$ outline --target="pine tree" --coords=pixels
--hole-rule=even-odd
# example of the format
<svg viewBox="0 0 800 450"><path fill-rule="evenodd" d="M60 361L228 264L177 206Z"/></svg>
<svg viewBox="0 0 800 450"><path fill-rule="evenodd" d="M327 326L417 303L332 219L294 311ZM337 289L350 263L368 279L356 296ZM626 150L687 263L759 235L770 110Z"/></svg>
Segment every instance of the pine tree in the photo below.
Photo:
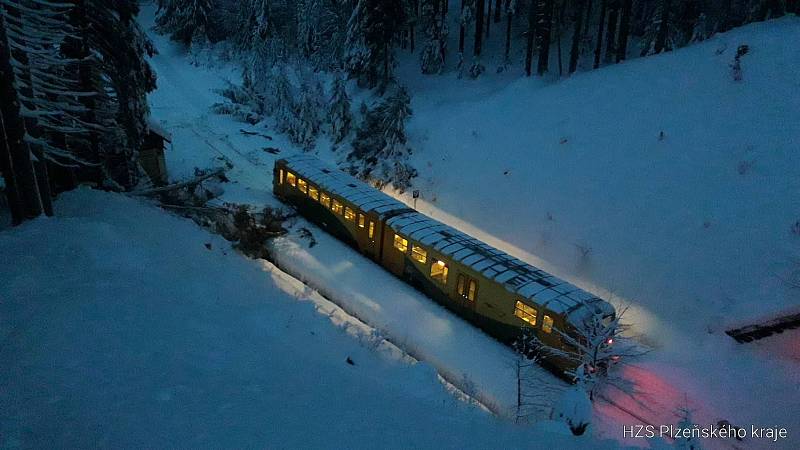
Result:
<svg viewBox="0 0 800 450"><path fill-rule="evenodd" d="M410 98L404 88L398 88L396 92L368 113L352 144L352 150L347 159L351 173L356 176L374 181L380 187L390 183L397 189L402 190L409 188L411 179L418 173L406 162L411 151L408 147L405 132L405 122L412 113L410 106Z"/></svg>
<svg viewBox="0 0 800 450"><path fill-rule="evenodd" d="M334 143L339 143L350 133L352 121L351 106L351 101L347 94L345 80L341 77L336 77L333 84L332 91L332 95L330 100L328 113L330 122L330 133Z"/></svg>
<svg viewBox="0 0 800 450"><path fill-rule="evenodd" d="M421 9L421 13L422 25L426 36L426 40L421 53L421 67L422 73L429 74L440 74L444 67L448 31L444 13L441 11L442 7L442 0L422 0Z"/></svg>
<svg viewBox="0 0 800 450"><path fill-rule="evenodd" d="M680 436L675 439L674 448L681 450L703 450L699 438L690 436L686 437ZM680 418L677 427L684 429L691 429L697 426L693 421L691 411L686 404L685 406L680 407L677 412Z"/></svg>
<svg viewBox="0 0 800 450"><path fill-rule="evenodd" d="M213 12L212 0L171 0L156 21L159 31L171 34L172 39L187 45L197 40L204 41L210 41L211 19Z"/></svg>

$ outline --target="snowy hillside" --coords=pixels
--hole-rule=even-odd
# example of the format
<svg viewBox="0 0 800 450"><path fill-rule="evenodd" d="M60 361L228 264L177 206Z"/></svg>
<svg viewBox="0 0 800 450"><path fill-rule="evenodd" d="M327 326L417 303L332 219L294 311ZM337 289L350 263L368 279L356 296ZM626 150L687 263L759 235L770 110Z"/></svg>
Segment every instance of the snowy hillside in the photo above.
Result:
<svg viewBox="0 0 800 450"><path fill-rule="evenodd" d="M613 300L632 305L629 319L655 351L624 374L638 392L637 398L609 394L618 405L659 423L674 423L674 411L688 397L699 421L800 425L786 414L797 404L796 367L791 350L796 334L743 347L722 333L725 324L747 323L798 303L777 277L789 269L786 257L797 251L797 238L789 231L799 205L787 192L797 188L796 123L786 120L797 113L796 75L787 68L798 60L781 36L800 36L800 21L788 18L739 29L689 48L580 75L559 84L513 79L508 73L460 81L453 72L439 77L419 77L416 67L402 66L403 81L409 85L414 113L408 127L422 195L418 208L495 246ZM506 350L419 295L301 219L288 237L279 241L281 266L315 286L446 375L468 374L480 396L507 412L513 401L513 375ZM151 60L159 76L159 89L150 97L154 115L176 138L167 156L173 178L189 176L194 168L221 164L222 158L234 164L222 200L279 206L271 191L273 160L298 151L284 135L267 128L272 140L240 133L247 125L208 111L221 98L212 91L237 76L233 65L193 66L180 47L152 33L161 54ZM595 404L599 436L618 439L620 426L636 420L613 404L601 402ZM731 51L744 42L752 49L743 58L743 81L734 83L730 71ZM310 249L298 230L310 228L320 244ZM318 146L319 157L336 161L342 156ZM750 309L750 298L757 293L761 310ZM397 316L419 317L414 327ZM146 10L141 22L152 23L152 11ZM731 386L738 386L740 395L729 396Z"/></svg>
<svg viewBox="0 0 800 450"><path fill-rule="evenodd" d="M455 448L521 448L532 442L568 449L590 441L502 422L452 397L425 364L410 365L371 343L331 305L269 265L239 256L225 241L150 205L117 195L81 190L67 194L57 204L59 219L41 219L16 229L0 232L0 253L17 257L18 264L0 269L0 361L0 448L243 448L399 448L422 447ZM593 440L591 446L614 447Z"/></svg>

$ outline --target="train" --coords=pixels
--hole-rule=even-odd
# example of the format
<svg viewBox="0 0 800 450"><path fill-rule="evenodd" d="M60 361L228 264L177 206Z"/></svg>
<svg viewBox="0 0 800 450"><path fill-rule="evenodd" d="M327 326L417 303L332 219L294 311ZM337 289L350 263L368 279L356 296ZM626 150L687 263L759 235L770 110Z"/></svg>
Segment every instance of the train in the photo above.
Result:
<svg viewBox="0 0 800 450"><path fill-rule="evenodd" d="M300 154L276 160L274 167L273 194L282 201L293 206L298 213L437 302L478 327L501 342L512 346L533 336L539 345L560 351L539 354L540 364L562 376L574 372L581 358L564 357L579 351L563 335L575 336L581 322L591 315L599 314L606 320L614 320L615 308L602 299L464 233L429 217L362 181L310 155Z"/></svg>

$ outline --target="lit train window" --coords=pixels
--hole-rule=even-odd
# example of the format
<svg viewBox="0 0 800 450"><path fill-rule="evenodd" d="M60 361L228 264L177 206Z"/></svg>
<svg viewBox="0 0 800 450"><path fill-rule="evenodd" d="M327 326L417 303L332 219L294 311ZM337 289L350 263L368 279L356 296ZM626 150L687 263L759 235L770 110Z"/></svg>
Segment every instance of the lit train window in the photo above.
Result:
<svg viewBox="0 0 800 450"><path fill-rule="evenodd" d="M296 186L296 179L295 175L290 172L287 172L286 177L286 179L289 185L294 186L292 187Z"/></svg>
<svg viewBox="0 0 800 450"><path fill-rule="evenodd" d="M311 199L316 200L320 199L319 198L319 194L318 189L310 185L308 187L308 195Z"/></svg>
<svg viewBox="0 0 800 450"><path fill-rule="evenodd" d="M404 253L407 251L408 247L408 240L403 238L395 233L394 240L394 247Z"/></svg>
<svg viewBox="0 0 800 450"><path fill-rule="evenodd" d="M280 169L279 172L279 184L283 184L284 180L284 173L283 169Z"/></svg>
<svg viewBox="0 0 800 450"><path fill-rule="evenodd" d="M465 283L466 285L465 277L459 273L457 281L457 293L462 296L464 296L465 290Z"/></svg>
<svg viewBox="0 0 800 450"><path fill-rule="evenodd" d="M447 284L448 269L447 265L443 261L437 260L432 260L431 271L430 273L432 278L443 284Z"/></svg>
<svg viewBox="0 0 800 450"><path fill-rule="evenodd" d="M515 307L514 315L527 322L534 326L536 325L537 313L536 309L521 302L522 301L517 301Z"/></svg>
<svg viewBox="0 0 800 450"><path fill-rule="evenodd" d="M331 209L333 212L341 215L343 212L343 206L340 202L335 199L333 199L331 205Z"/></svg>
<svg viewBox="0 0 800 450"><path fill-rule="evenodd" d="M297 186L299 190L303 193L307 193L307 185L306 181L302 179L298 179L297 182Z"/></svg>
<svg viewBox="0 0 800 450"><path fill-rule="evenodd" d="M355 219L355 213L351 208L347 207L345 207L344 212L344 216L346 220L350 221L354 221Z"/></svg>
<svg viewBox="0 0 800 450"><path fill-rule="evenodd" d="M412 248L412 253L411 255L413 259L419 262L424 264L427 260L427 251L424 249L416 245L415 244Z"/></svg>
<svg viewBox="0 0 800 450"><path fill-rule="evenodd" d="M372 221L370 221L369 226L368 237L371 239L375 238L374 237L374 222Z"/></svg>
<svg viewBox="0 0 800 450"><path fill-rule="evenodd" d="M365 228L365 217L364 215L359 213L358 216L358 226L361 228Z"/></svg>
<svg viewBox="0 0 800 450"><path fill-rule="evenodd" d="M320 196L320 203L327 208L330 208L330 199L329 195L321 191Z"/></svg>
<svg viewBox="0 0 800 450"><path fill-rule="evenodd" d="M552 332L553 324L553 319L549 316L544 314L543 319L542 326L542 330L547 333L551 333Z"/></svg>
<svg viewBox="0 0 800 450"><path fill-rule="evenodd" d="M477 292L477 282L474 280L470 279L468 285L467 296L466 296L468 300L473 301L475 300Z"/></svg>

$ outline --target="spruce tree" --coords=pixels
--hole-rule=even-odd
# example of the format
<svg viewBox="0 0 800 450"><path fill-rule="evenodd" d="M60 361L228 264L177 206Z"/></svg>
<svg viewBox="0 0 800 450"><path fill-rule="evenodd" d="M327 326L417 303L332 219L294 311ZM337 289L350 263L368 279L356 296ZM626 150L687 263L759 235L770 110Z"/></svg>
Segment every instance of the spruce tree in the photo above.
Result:
<svg viewBox="0 0 800 450"><path fill-rule="evenodd" d="M373 181L380 187L390 183L397 189L404 190L410 186L411 180L418 173L406 162L412 150L406 144L405 123L412 113L410 106L410 98L404 88L398 88L396 92L368 113L352 144L352 150L347 159L350 171L355 176Z"/></svg>
<svg viewBox="0 0 800 450"><path fill-rule="evenodd" d="M173 40L189 45L195 40L210 41L211 19L213 12L212 0L170 0L163 12L158 17L156 22L160 32L170 33Z"/></svg>
<svg viewBox="0 0 800 450"><path fill-rule="evenodd" d="M337 76L333 83L331 99L330 99L328 112L330 123L330 131L331 137L334 143L340 143L350 132L352 122L351 105L351 101L346 91L346 85L345 81L342 77Z"/></svg>
<svg viewBox="0 0 800 450"><path fill-rule="evenodd" d="M421 72L427 74L440 74L444 67L448 31L444 13L441 10L442 3L441 0L422 0L421 9L421 19L426 38L421 54Z"/></svg>
<svg viewBox="0 0 800 450"><path fill-rule="evenodd" d="M393 40L405 22L404 10L400 2L393 0L359 0L351 15L348 25L347 38L345 42L345 67L352 78L356 78L361 86L371 88L380 87L383 91L392 78L395 62L393 48Z"/></svg>

